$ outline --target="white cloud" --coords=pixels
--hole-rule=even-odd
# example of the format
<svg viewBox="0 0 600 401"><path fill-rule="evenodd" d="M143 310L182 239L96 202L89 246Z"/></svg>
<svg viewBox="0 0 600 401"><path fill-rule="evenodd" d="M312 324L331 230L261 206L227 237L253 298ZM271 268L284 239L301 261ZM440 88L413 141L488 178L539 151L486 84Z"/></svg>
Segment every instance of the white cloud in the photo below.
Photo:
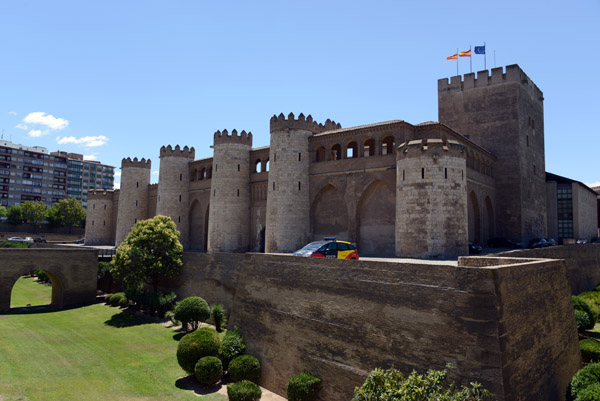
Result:
<svg viewBox="0 0 600 401"><path fill-rule="evenodd" d="M24 123L42 125L47 127L52 130L61 130L67 127L70 121L61 118L57 118L52 115L41 112L32 112L27 115L23 120Z"/></svg>
<svg viewBox="0 0 600 401"><path fill-rule="evenodd" d="M16 124L16 128L24 130L28 130L28 126L26 124L20 123L17 126Z"/></svg>
<svg viewBox="0 0 600 401"><path fill-rule="evenodd" d="M159 175L159 171L156 170L152 172L152 175Z"/></svg>
<svg viewBox="0 0 600 401"><path fill-rule="evenodd" d="M92 155L85 155L83 156L84 160L88 160L92 161L93 160L97 160L97 156L94 154L90 154Z"/></svg>
<svg viewBox="0 0 600 401"><path fill-rule="evenodd" d="M121 172L119 171L115 171L114 174L115 177L121 177Z"/></svg>
<svg viewBox="0 0 600 401"><path fill-rule="evenodd" d="M600 186L600 181L598 182L586 183L587 186L591 188Z"/></svg>
<svg viewBox="0 0 600 401"><path fill-rule="evenodd" d="M114 189L120 189L120 182L114 182Z"/></svg>
<svg viewBox="0 0 600 401"><path fill-rule="evenodd" d="M28 133L29 136L34 137L40 137L47 134L49 133L47 131L35 130L30 130Z"/></svg>
<svg viewBox="0 0 600 401"><path fill-rule="evenodd" d="M10 115L17 116L18 114L17 112L13 111L9 111L8 114Z"/></svg>
<svg viewBox="0 0 600 401"><path fill-rule="evenodd" d="M80 138L77 138L73 136L57 137L56 139L58 144L69 144L69 143L82 145L86 147L96 147L101 146L107 143L109 139L106 136L100 135L98 136L88 136Z"/></svg>

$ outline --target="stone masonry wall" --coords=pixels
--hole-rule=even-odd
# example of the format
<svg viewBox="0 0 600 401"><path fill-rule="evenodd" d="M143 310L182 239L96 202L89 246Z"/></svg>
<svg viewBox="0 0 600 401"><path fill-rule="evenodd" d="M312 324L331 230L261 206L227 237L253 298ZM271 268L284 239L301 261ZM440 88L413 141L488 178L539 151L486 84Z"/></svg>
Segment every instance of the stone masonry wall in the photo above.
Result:
<svg viewBox="0 0 600 401"><path fill-rule="evenodd" d="M543 260L530 261L461 258L461 266L391 263L360 260L353 262L258 254L187 254L181 275L168 283L181 297L193 295L203 296L209 303L221 302L230 311L229 327L237 326L245 336L248 354L258 356L262 366L261 385L283 396L288 378L306 369L324 380L319 400L338 401L351 399L354 386L362 384L368 372L375 368L395 366L405 373L415 369L421 372L431 368L442 369L448 361L453 364L452 378L461 383L477 380L493 392L498 400L564 400L566 384L581 365L574 317L570 301L564 262Z"/></svg>
<svg viewBox="0 0 600 401"><path fill-rule="evenodd" d="M86 245L113 245L112 238L113 209L114 191L88 191L88 197L85 233Z"/></svg>

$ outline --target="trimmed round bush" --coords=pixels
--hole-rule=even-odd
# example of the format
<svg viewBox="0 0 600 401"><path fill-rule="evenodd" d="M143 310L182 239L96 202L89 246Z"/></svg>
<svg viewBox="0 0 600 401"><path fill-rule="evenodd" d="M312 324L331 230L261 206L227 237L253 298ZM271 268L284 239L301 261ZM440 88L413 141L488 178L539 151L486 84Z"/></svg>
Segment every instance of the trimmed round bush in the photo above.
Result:
<svg viewBox="0 0 600 401"><path fill-rule="evenodd" d="M188 297L178 303L175 308L175 319L182 322L183 327L186 331L189 323L191 323L194 330L197 326L198 322L205 322L210 316L211 311L209 306L204 299L197 297Z"/></svg>
<svg viewBox="0 0 600 401"><path fill-rule="evenodd" d="M585 300L590 306L596 315L597 319L600 314L600 292L594 291L587 291L589 292L585 292L578 294L578 298L579 297Z"/></svg>
<svg viewBox="0 0 600 401"><path fill-rule="evenodd" d="M119 302L124 298L124 294L122 293L114 293L110 299L110 305L113 306L119 306Z"/></svg>
<svg viewBox="0 0 600 401"><path fill-rule="evenodd" d="M589 330L593 328L596 323L597 316L596 315L588 303L583 299L577 296L572 296L572 302L575 310L579 310L584 312L588 314L589 321L590 321L588 325L583 328L585 330Z"/></svg>
<svg viewBox="0 0 600 401"><path fill-rule="evenodd" d="M298 375L290 378L286 386L286 390L288 401L311 401L315 399L316 395L321 388L322 380L306 372L303 372Z"/></svg>
<svg viewBox="0 0 600 401"><path fill-rule="evenodd" d="M580 391L578 396L575 401L600 401L600 383L594 383Z"/></svg>
<svg viewBox="0 0 600 401"><path fill-rule="evenodd" d="M229 401L256 401L261 399L262 392L259 386L249 381L239 381L241 382L232 383L227 386L227 393Z"/></svg>
<svg viewBox="0 0 600 401"><path fill-rule="evenodd" d="M223 369L221 361L219 358L212 356L207 356L199 359L195 366L194 375L197 381L202 384L207 385L213 385L221 379L223 375Z"/></svg>
<svg viewBox="0 0 600 401"><path fill-rule="evenodd" d="M600 342L594 339L584 339L579 342L581 351L582 359L584 363L596 362L600 362Z"/></svg>
<svg viewBox="0 0 600 401"><path fill-rule="evenodd" d="M108 294L106 295L105 296L105 303L106 305L110 305L112 297L115 294Z"/></svg>
<svg viewBox="0 0 600 401"><path fill-rule="evenodd" d="M124 308L125 308L129 306L129 300L127 298L123 297L119 300L118 306Z"/></svg>
<svg viewBox="0 0 600 401"><path fill-rule="evenodd" d="M260 377L260 363L256 357L249 355L242 355L235 358L229 363L228 370L231 379L236 382L239 381L246 380L254 382L257 382Z"/></svg>
<svg viewBox="0 0 600 401"><path fill-rule="evenodd" d="M199 359L206 356L217 356L220 348L220 340L215 330L210 327L203 327L195 331L187 334L179 342L177 350L177 359L180 366L189 374L194 374L195 366Z"/></svg>
<svg viewBox="0 0 600 401"><path fill-rule="evenodd" d="M222 361L224 370L228 370L229 364L233 359L245 353L246 347L243 337L237 328L233 330L229 330L225 335L222 342L220 349L220 357Z"/></svg>
<svg viewBox="0 0 600 401"><path fill-rule="evenodd" d="M587 327L589 327L590 320L588 315L586 312L579 310L575 310L574 312L576 321L577 329L579 333L585 331Z"/></svg>
<svg viewBox="0 0 600 401"><path fill-rule="evenodd" d="M571 395L574 400L578 400L578 395L586 388L592 385L600 383L600 363L590 363L576 373L574 377L572 378L570 386L571 388Z"/></svg>

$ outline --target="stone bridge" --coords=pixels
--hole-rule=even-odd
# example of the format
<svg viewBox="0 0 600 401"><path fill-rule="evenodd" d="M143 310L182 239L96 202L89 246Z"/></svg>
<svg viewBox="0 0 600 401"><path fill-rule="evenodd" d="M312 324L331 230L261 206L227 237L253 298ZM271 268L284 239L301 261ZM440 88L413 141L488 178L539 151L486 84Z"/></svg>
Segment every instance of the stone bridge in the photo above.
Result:
<svg viewBox="0 0 600 401"><path fill-rule="evenodd" d="M50 277L52 284L52 306L58 308L94 301L96 296L98 259L96 250L78 249L0 249L0 312L6 312L10 310L11 291L16 281L22 276L33 270L42 270Z"/></svg>

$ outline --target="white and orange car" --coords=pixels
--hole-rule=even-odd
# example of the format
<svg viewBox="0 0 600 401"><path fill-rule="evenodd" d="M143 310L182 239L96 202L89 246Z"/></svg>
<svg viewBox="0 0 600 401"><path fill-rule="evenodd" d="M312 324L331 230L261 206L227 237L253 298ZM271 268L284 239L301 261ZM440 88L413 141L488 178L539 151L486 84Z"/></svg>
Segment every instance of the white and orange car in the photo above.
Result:
<svg viewBox="0 0 600 401"><path fill-rule="evenodd" d="M354 245L348 242L338 240L334 237L327 237L320 241L312 242L292 254L295 256L310 257L325 258L358 260L359 258L358 252Z"/></svg>

